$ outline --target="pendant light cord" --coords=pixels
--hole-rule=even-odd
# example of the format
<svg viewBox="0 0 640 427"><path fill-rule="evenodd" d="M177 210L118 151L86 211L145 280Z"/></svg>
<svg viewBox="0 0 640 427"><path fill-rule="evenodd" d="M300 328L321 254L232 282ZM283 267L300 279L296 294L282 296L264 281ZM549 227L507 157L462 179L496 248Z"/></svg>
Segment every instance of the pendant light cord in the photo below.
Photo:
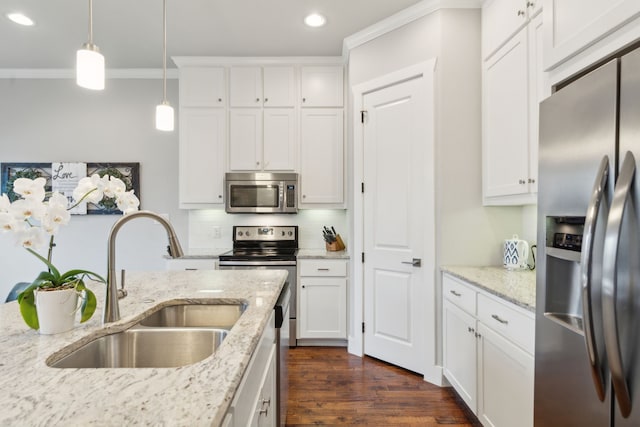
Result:
<svg viewBox="0 0 640 427"><path fill-rule="evenodd" d="M163 0L163 103L167 103L166 88L166 75L167 71L166 60L166 43L167 37L166 32L167 34L166 27L166 0Z"/></svg>
<svg viewBox="0 0 640 427"><path fill-rule="evenodd" d="M89 43L92 47L93 43L93 30L92 11L92 0L89 0Z"/></svg>

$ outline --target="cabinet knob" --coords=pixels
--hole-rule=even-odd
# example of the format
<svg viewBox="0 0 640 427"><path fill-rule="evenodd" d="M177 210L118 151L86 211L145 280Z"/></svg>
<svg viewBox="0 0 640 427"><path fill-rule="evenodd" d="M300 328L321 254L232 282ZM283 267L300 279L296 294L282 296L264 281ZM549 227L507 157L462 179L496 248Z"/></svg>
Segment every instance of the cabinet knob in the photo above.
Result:
<svg viewBox="0 0 640 427"><path fill-rule="evenodd" d="M218 98L218 102L222 102L222 98Z"/></svg>
<svg viewBox="0 0 640 427"><path fill-rule="evenodd" d="M260 163L259 161L258 161L256 161L256 165L258 165L259 167Z"/></svg>
<svg viewBox="0 0 640 427"><path fill-rule="evenodd" d="M302 100L302 102L306 102L306 98L303 97Z"/></svg>
<svg viewBox="0 0 640 427"><path fill-rule="evenodd" d="M531 1L528 1L526 4L526 6L527 8L532 7L536 6L535 5L535 3Z"/></svg>
<svg viewBox="0 0 640 427"><path fill-rule="evenodd" d="M301 196L304 198L302 199L306 198L306 195Z"/></svg>
<svg viewBox="0 0 640 427"><path fill-rule="evenodd" d="M520 183L518 184L526 184L526 181L522 179L521 178L518 182Z"/></svg>
<svg viewBox="0 0 640 427"><path fill-rule="evenodd" d="M524 18L525 14L525 11L521 10L518 10L517 15L519 16L523 16Z"/></svg>
<svg viewBox="0 0 640 427"><path fill-rule="evenodd" d="M218 195L218 198L221 199L222 197L222 195Z"/></svg>
<svg viewBox="0 0 640 427"><path fill-rule="evenodd" d="M307 287L304 285L300 286L304 289Z"/></svg>
<svg viewBox="0 0 640 427"><path fill-rule="evenodd" d="M256 100L254 101L259 102L260 100L260 98L256 98Z"/></svg>
<svg viewBox="0 0 640 427"><path fill-rule="evenodd" d="M477 333L475 333L475 337L479 339L482 337L481 334Z"/></svg>
<svg viewBox="0 0 640 427"><path fill-rule="evenodd" d="M531 178L529 178L528 181L530 183L535 183L536 181L535 179Z"/></svg>
<svg viewBox="0 0 640 427"><path fill-rule="evenodd" d="M268 98L266 98L265 97L264 102L268 102Z"/></svg>

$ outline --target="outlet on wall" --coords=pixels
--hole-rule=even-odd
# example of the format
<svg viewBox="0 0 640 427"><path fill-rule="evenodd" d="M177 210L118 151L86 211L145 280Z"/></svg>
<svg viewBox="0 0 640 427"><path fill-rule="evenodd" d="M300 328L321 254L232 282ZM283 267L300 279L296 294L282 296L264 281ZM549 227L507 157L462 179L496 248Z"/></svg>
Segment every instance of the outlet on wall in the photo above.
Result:
<svg viewBox="0 0 640 427"><path fill-rule="evenodd" d="M215 239L220 239L221 237L221 227L219 226L213 226L212 229L212 237Z"/></svg>

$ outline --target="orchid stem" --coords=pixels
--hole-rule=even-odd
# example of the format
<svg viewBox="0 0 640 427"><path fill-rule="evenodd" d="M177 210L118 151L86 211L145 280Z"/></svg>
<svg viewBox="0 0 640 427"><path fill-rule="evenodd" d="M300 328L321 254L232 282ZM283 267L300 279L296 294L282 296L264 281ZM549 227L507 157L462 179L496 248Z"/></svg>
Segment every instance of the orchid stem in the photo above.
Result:
<svg viewBox="0 0 640 427"><path fill-rule="evenodd" d="M55 247L54 238L53 234L50 238L48 253L47 259L50 264L51 264L53 247ZM50 268L49 271L50 272L51 272Z"/></svg>

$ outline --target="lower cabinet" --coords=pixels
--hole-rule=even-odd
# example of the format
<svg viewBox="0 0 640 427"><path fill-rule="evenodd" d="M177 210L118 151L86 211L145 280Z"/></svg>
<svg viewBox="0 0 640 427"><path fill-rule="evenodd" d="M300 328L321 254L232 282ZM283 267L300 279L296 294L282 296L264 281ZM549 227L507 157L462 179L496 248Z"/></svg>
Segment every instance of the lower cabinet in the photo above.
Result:
<svg viewBox="0 0 640 427"><path fill-rule="evenodd" d="M278 407L276 388L276 348L274 322L274 315L272 315L246 370L234 397L229 410L223 422L224 426L244 427L248 426L275 427Z"/></svg>
<svg viewBox="0 0 640 427"><path fill-rule="evenodd" d="M484 426L499 427L524 427L533 426L534 354L534 335L535 321L534 314L476 288L460 280L444 274L443 279L443 363L444 375Z"/></svg>
<svg viewBox="0 0 640 427"><path fill-rule="evenodd" d="M298 264L300 273L298 289L299 302L297 315L298 319L298 339L347 339L347 260L301 259Z"/></svg>

